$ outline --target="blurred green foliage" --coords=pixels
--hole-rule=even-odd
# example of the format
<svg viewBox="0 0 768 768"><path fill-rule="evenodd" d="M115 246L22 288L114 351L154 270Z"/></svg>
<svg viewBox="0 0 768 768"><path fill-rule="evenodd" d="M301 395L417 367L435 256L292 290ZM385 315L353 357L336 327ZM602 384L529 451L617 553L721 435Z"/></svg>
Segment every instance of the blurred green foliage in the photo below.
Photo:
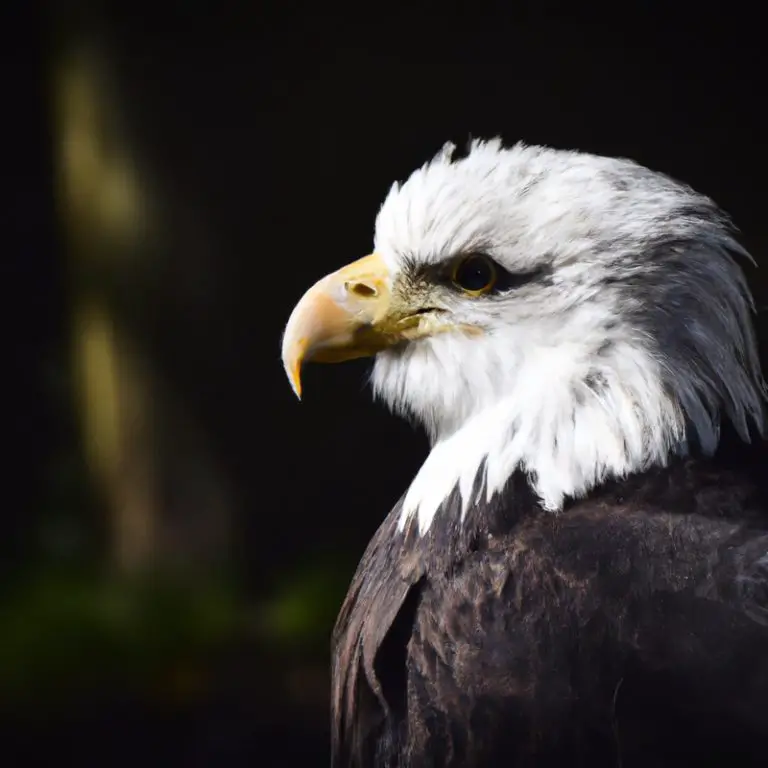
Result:
<svg viewBox="0 0 768 768"><path fill-rule="evenodd" d="M22 585L4 600L0 613L0 692L17 700L44 694L54 697L116 685L122 688L150 686L157 677L184 659L200 658L237 633L244 617L231 589L211 583L183 584L155 575L132 580L113 578L88 579L53 573L48 573Z"/></svg>
<svg viewBox="0 0 768 768"><path fill-rule="evenodd" d="M334 561L324 561L276 578L270 597L258 603L244 598L229 579L212 577L180 579L162 571L132 578L52 569L18 584L4 599L0 611L0 698L15 705L36 705L43 700L54 706L77 696L107 690L162 696L203 685L211 662L244 640L258 658L258 646L268 651L267 658L298 657L327 661L331 629L352 573Z"/></svg>
<svg viewBox="0 0 768 768"><path fill-rule="evenodd" d="M331 631L353 573L353 564L346 562L347 558L339 557L330 562L316 562L285 575L277 584L272 598L265 603L260 613L260 628L263 635L270 640L293 647L300 645L308 649L315 647L322 632L322 651L327 655Z"/></svg>

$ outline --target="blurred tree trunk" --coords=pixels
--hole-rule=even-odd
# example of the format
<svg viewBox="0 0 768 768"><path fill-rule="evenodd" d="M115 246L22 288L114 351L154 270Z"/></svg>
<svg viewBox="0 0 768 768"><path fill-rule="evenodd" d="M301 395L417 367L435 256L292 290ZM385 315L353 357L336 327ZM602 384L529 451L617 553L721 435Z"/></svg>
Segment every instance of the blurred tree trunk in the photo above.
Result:
<svg viewBox="0 0 768 768"><path fill-rule="evenodd" d="M142 155L126 129L119 95L107 50L76 34L62 40L54 71L58 211L70 254L73 326L72 360L76 397L88 467L107 510L111 559L125 573L162 565L184 568L221 561L228 552L230 511L226 488L201 435L169 386L152 344L153 328L167 319L176 285L163 260L168 253L180 262L162 220L151 174L142 162Z"/></svg>

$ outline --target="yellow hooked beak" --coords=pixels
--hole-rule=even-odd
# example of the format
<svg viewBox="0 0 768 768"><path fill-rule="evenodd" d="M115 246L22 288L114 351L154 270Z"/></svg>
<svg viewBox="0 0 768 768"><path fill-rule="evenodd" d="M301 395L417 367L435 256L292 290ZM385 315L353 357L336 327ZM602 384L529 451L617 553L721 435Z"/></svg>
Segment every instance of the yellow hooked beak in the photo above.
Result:
<svg viewBox="0 0 768 768"><path fill-rule="evenodd" d="M301 369L304 362L338 362L373 355L404 340L418 338L426 333L430 324L428 316L399 307L393 299L392 278L382 258L375 253L348 265L320 280L305 293L292 312L285 330L282 347L282 358L286 373L297 396L301 397Z"/></svg>

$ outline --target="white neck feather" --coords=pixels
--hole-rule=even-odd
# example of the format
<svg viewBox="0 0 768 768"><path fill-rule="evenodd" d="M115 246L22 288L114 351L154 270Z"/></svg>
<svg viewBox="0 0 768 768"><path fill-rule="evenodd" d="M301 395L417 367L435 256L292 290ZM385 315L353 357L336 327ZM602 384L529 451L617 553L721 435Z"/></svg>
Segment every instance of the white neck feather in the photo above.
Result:
<svg viewBox="0 0 768 768"><path fill-rule="evenodd" d="M578 361L564 355L562 348L541 349L521 366L510 394L470 416L459 428L443 436L436 434L432 450L406 493L399 522L401 531L413 516L417 516L420 533L427 532L443 502L456 487L461 494L462 520L470 506L499 494L515 471L525 471L544 508L558 512L567 497L580 497L607 479L618 478L654 465L664 465L673 451L680 450L685 438L684 417L677 403L663 390L658 363L638 346L618 343L600 366L586 376ZM477 498L471 494L480 470L485 471Z"/></svg>

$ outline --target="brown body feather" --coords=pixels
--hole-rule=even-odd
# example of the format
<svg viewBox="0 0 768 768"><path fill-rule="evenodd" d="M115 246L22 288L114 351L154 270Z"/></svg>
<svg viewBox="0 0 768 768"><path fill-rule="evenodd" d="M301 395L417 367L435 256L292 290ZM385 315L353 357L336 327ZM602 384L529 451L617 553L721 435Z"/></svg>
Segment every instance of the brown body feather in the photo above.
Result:
<svg viewBox="0 0 768 768"><path fill-rule="evenodd" d="M470 511L460 523L456 497L449 498L426 534L398 530L399 504L370 541L339 616L333 639L333 767L412 768L454 766L609 766L636 767L768 764L768 518L763 493L746 468L687 460L606 486L555 515L540 510L523 476L513 476L504 493Z"/></svg>

